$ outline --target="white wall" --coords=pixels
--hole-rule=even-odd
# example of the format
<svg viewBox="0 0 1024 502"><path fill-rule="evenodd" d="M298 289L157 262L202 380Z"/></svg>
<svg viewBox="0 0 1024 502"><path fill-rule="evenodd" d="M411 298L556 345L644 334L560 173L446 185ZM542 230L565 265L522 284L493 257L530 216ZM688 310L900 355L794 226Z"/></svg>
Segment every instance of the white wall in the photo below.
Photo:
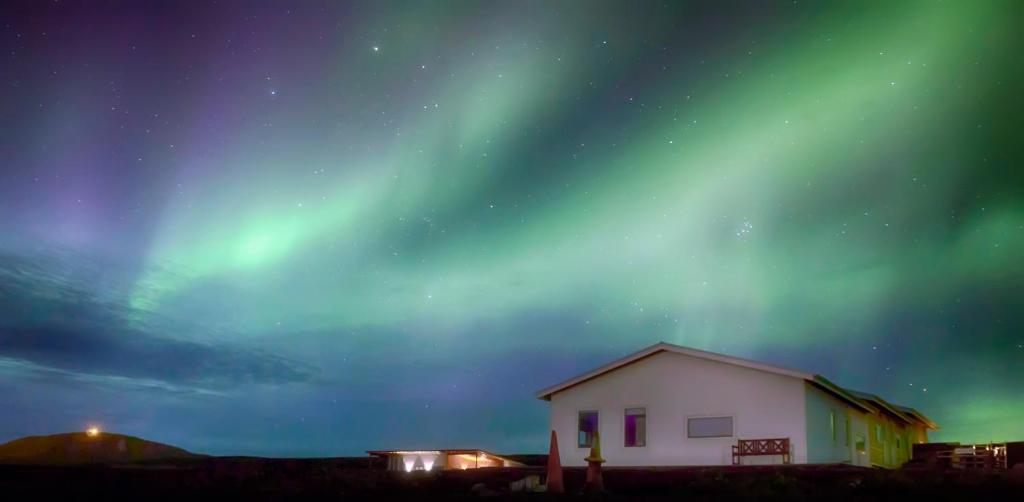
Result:
<svg viewBox="0 0 1024 502"><path fill-rule="evenodd" d="M731 448L738 438L749 439L789 437L792 445L793 462L804 463L807 457L805 437L806 404L804 380L670 352L661 352L555 394L551 397L551 427L557 432L562 465L582 466L590 448L577 448L577 413L582 410L598 410L602 452L608 466L689 465L731 465ZM709 415L734 416L734 438L686 438L686 417ZM646 447L624 447L624 409L645 406L647 414ZM781 463L781 457L745 457L743 463Z"/></svg>
<svg viewBox="0 0 1024 502"><path fill-rule="evenodd" d="M866 434L866 423L859 412L846 403L812 385L807 382L807 437L808 463L850 463L856 465L867 465L867 453L859 454L855 448L855 434ZM831 411L835 417L835 438L833 438L829 415ZM850 428L849 443L847 443L847 433L846 429L847 417L849 417Z"/></svg>

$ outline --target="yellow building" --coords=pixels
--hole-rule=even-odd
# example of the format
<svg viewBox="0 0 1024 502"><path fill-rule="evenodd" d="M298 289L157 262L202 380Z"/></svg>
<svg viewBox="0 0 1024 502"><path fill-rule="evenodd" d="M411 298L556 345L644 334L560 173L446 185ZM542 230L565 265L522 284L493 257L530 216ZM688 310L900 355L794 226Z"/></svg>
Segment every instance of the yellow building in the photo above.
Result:
<svg viewBox="0 0 1024 502"><path fill-rule="evenodd" d="M865 421L868 437L854 448L861 454L866 454L870 465L891 468L898 467L912 458L912 448L914 444L927 443L927 430L938 430L938 426L923 414L912 408L892 404L876 395L846 389L849 393L875 411L871 413L848 411L859 415L859 419Z"/></svg>

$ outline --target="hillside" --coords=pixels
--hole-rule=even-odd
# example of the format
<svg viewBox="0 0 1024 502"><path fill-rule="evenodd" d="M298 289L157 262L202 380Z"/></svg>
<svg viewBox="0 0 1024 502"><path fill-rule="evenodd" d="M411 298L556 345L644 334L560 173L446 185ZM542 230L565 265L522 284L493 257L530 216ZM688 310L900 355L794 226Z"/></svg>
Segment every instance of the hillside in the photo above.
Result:
<svg viewBox="0 0 1024 502"><path fill-rule="evenodd" d="M194 454L183 449L131 436L104 432L93 436L83 432L75 432L54 435L25 437L0 445L0 463L15 464L48 464L55 465L66 464L111 463L163 460L177 460L203 457L203 455Z"/></svg>

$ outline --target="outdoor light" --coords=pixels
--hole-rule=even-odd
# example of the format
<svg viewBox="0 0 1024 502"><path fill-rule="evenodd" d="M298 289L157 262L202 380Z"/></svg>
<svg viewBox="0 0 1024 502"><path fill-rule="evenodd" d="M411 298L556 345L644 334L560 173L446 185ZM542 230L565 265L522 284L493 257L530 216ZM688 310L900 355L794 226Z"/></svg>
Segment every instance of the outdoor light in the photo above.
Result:
<svg viewBox="0 0 1024 502"><path fill-rule="evenodd" d="M88 436L93 437L98 436L100 432L99 428L94 426L89 428L88 428L86 432Z"/></svg>

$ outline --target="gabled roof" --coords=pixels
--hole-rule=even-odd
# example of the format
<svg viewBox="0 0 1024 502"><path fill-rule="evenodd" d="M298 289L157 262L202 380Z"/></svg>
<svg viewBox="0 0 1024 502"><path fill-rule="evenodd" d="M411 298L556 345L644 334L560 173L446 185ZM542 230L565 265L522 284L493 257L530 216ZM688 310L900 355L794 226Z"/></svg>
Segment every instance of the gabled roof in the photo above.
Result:
<svg viewBox="0 0 1024 502"><path fill-rule="evenodd" d="M815 375L815 379L812 383L821 388L831 393L842 400L868 413L877 413L878 409L852 395L849 391L835 384L826 378L820 375Z"/></svg>
<svg viewBox="0 0 1024 502"><path fill-rule="evenodd" d="M868 393L847 389L847 391L862 401L866 401L874 405L880 409L895 417L908 423L913 423L913 420L902 413L893 405L876 395Z"/></svg>
<svg viewBox="0 0 1024 502"><path fill-rule="evenodd" d="M591 371L541 390L536 393L537 398L550 401L551 395L638 361L661 352L668 352L686 355L699 358L768 372L807 380L811 380L813 375L789 369L773 366L750 360L680 346L664 342L660 342L639 351L599 367Z"/></svg>
<svg viewBox="0 0 1024 502"><path fill-rule="evenodd" d="M787 368L767 364L751 360L681 346L664 342L660 342L651 346L553 386L541 390L536 393L537 399L550 400L552 395L625 366L662 352L674 353L790 377L802 379L844 401L869 413L877 411L869 405L851 395L844 389L821 376Z"/></svg>
<svg viewBox="0 0 1024 502"><path fill-rule="evenodd" d="M664 342L660 342L642 350L613 361L588 372L536 392L537 399L550 400L552 395L661 352L669 352L766 372L801 379L845 402L870 413L885 412L909 424L916 422L932 430L938 430L939 426L922 413L912 408L893 404L876 395L844 388L835 384L823 376L736 357L681 346Z"/></svg>
<svg viewBox="0 0 1024 502"><path fill-rule="evenodd" d="M912 409L893 404L876 395L868 393L846 389L849 393L862 400L873 404L889 414L909 424L920 423L926 426L937 430L937 426L931 421L926 418L922 419L923 415L917 414L921 417L916 417L908 411Z"/></svg>
<svg viewBox="0 0 1024 502"><path fill-rule="evenodd" d="M939 426L922 413L913 408L903 406L895 405L896 407L907 415L912 417L916 419L923 424L928 428L932 430L939 430Z"/></svg>

